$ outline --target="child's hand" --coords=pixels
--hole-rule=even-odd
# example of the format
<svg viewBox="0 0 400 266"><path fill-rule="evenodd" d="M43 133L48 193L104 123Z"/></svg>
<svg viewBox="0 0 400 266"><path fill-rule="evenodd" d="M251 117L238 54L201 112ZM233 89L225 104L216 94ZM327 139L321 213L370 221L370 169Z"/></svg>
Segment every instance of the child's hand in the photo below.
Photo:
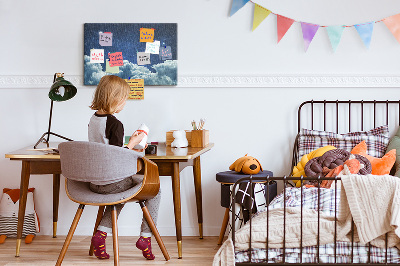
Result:
<svg viewBox="0 0 400 266"><path fill-rule="evenodd" d="M130 149L134 149L132 148L141 142L141 141L144 137L145 133L141 132L135 131L130 138L128 143L127 146Z"/></svg>
<svg viewBox="0 0 400 266"><path fill-rule="evenodd" d="M144 152L145 150L148 146L147 142L144 149L131 149L138 152Z"/></svg>

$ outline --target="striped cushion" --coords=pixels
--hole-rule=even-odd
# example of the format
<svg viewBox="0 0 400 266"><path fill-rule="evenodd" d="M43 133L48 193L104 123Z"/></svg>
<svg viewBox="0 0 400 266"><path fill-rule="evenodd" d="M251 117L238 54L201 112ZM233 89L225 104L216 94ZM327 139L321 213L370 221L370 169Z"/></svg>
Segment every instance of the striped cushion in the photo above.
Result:
<svg viewBox="0 0 400 266"><path fill-rule="evenodd" d="M389 130L387 124L367 131L356 132L352 132L344 134L339 134L331 132L322 131L305 129L302 128L298 136L297 149L297 162L305 154L307 154L316 149L324 146L331 145L339 149L343 149L349 151L360 142L364 140L366 141L369 155L380 158L385 154L386 148L389 142Z"/></svg>
<svg viewBox="0 0 400 266"><path fill-rule="evenodd" d="M8 217L0 215L0 235L5 235L8 237L17 237L18 214ZM36 224L35 217L34 213L29 214L25 215L23 229L23 237L30 234L32 235L36 235Z"/></svg>

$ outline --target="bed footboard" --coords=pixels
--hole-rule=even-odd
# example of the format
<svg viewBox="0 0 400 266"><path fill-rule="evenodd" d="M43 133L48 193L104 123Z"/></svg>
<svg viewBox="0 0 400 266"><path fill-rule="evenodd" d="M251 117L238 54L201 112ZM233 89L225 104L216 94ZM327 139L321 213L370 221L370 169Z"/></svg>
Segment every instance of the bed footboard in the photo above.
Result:
<svg viewBox="0 0 400 266"><path fill-rule="evenodd" d="M250 195L253 182L264 182L268 184L271 181L280 181L284 183L284 187L281 197L283 200L283 231L281 253L278 259L273 260L269 257L272 249L275 253L276 247L271 248L270 243L271 220L270 213L272 208L268 205L262 218L265 225L266 234L264 248L260 248L258 238L258 246L255 246L253 220L259 218L259 214L250 213L251 219L247 222L248 238L248 247L244 250L238 251L236 247L236 238L237 232L234 222L231 237L236 254L240 252L242 260L236 260L236 265L252 265L256 264L261 265L269 264L280 265L293 263L298 264L348 265L356 263L364 263L372 265L385 264L398 264L400 261L400 253L393 255L393 249L388 248L388 234L385 235L385 247L380 249L375 247L369 243L363 249L365 253L359 252L360 244L356 242L356 234L354 220L351 223L350 239L345 248L338 238L338 216L340 192L340 177L320 177L316 178L306 177L276 177L258 178L250 176L239 180L235 184L233 189L242 182L250 182ZM304 206L305 200L303 196L306 189L302 184L307 181L317 181L317 186L313 188L316 199L316 212L317 224L315 240L316 245L312 247L312 257L309 253L311 249L304 244L303 235L303 227L307 222L303 217L305 212L308 211ZM289 226L287 216L287 204L287 188L299 190L295 192L300 194L300 203L299 207L300 217L300 226L298 254L293 258L293 247L287 247L288 236L285 229ZM334 238L329 249L329 258L327 258L325 253L327 249L320 240L322 231L321 222L324 210L320 209L322 197L321 196L328 189L321 188L320 183L325 180L333 181L330 191L334 196L330 204L332 209L334 221ZM299 180L300 178L302 186L298 188L291 187L288 182L292 180ZM287 250L291 250L291 258L287 258ZM233 204L232 219L234 219L235 211L235 207ZM346 249L346 259L343 258L343 249ZM232 197L232 202L235 202L235 196L233 192ZM380 259L379 263L375 263L378 256ZM267 197L269 194L268 185L267 188ZM260 228L256 228L257 233ZM260 256L261 253L265 254Z"/></svg>

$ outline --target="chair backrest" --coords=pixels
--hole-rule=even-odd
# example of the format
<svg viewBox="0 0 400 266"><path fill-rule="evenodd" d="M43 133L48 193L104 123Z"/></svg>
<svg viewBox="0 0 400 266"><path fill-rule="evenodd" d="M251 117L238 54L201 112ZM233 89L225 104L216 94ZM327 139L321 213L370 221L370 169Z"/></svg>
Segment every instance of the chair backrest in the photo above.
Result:
<svg viewBox="0 0 400 266"><path fill-rule="evenodd" d="M89 182L110 181L110 182L136 174L137 170L137 159L142 156L142 154L131 150L115 146L93 142L81 141L61 142L58 147L60 155L62 173L66 178L78 181Z"/></svg>

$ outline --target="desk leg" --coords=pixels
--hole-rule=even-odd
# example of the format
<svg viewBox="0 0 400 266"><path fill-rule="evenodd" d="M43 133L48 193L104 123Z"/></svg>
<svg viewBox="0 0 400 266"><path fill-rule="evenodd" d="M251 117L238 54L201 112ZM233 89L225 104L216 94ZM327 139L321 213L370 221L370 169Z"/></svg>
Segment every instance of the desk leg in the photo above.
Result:
<svg viewBox="0 0 400 266"><path fill-rule="evenodd" d="M193 173L194 177L195 193L196 197L197 213L198 217L199 231L200 239L203 239L203 224L202 203L202 197L201 176L201 172L200 157L196 157L193 162Z"/></svg>
<svg viewBox="0 0 400 266"><path fill-rule="evenodd" d="M53 238L56 238L57 229L58 215L59 200L60 182L60 174L53 174Z"/></svg>
<svg viewBox="0 0 400 266"><path fill-rule="evenodd" d="M174 208L175 220L176 232L178 251L178 258L181 259L182 257L182 238L181 217L181 209L180 188L180 181L179 166L179 162L174 162L173 165L172 186L173 194Z"/></svg>
<svg viewBox="0 0 400 266"><path fill-rule="evenodd" d="M22 163L21 176L20 189L19 208L18 217L17 234L16 253L16 257L19 257L21 243L22 237L24 220L26 205L27 197L27 193L29 184L30 174L30 162L28 161L23 160Z"/></svg>

